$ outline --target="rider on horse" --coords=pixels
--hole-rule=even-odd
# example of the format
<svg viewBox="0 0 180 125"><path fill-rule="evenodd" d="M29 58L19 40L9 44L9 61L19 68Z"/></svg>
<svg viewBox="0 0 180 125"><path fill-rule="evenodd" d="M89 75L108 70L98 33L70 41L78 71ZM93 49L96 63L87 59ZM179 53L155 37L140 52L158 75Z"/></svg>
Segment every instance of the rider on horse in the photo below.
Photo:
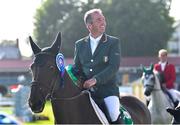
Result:
<svg viewBox="0 0 180 125"><path fill-rule="evenodd" d="M95 100L98 105L99 105L103 104L100 102L104 102L105 108L105 109L110 118L110 122L115 123L121 123L120 111L119 110L120 105L119 96L119 90L117 86L116 84L115 86L115 77L120 65L120 45L119 39L108 35L105 32L106 25L106 21L105 18L100 9L93 9L85 13L84 17L84 21L86 26L89 31L89 35L88 36L77 41L75 47L75 54L74 58L75 66L76 68L84 73L87 79L85 81L83 85L84 89L90 89L90 91L94 100Z"/></svg>
<svg viewBox="0 0 180 125"><path fill-rule="evenodd" d="M174 104L178 103L178 98L175 93L174 90L175 86L174 82L175 83L176 78L175 67L174 65L169 63L167 59L168 54L167 50L163 49L159 50L158 56L160 61L158 62L160 63L155 64L154 69L154 70L159 72L161 74L160 77L161 80L160 80L163 91L168 95Z"/></svg>

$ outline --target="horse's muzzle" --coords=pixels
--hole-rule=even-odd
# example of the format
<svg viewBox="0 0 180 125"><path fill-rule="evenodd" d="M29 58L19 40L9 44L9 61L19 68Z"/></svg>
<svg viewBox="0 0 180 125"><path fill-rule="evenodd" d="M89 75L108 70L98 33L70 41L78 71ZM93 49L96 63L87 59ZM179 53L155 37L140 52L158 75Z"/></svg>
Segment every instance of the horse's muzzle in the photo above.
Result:
<svg viewBox="0 0 180 125"><path fill-rule="evenodd" d="M149 96L151 92L149 90L145 90L144 93L146 96Z"/></svg>
<svg viewBox="0 0 180 125"><path fill-rule="evenodd" d="M147 96L149 96L153 90L153 86L147 85L146 85L144 90L144 94Z"/></svg>
<svg viewBox="0 0 180 125"><path fill-rule="evenodd" d="M29 106L34 113L41 113L42 112L44 108L44 104L40 105L35 105L29 100L28 102Z"/></svg>

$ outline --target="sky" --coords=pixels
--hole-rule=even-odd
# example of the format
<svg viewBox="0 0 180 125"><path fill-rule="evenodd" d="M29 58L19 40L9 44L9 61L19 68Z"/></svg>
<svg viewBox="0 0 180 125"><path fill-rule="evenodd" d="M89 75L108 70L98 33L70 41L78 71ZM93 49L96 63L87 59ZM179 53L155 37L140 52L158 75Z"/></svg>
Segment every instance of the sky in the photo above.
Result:
<svg viewBox="0 0 180 125"><path fill-rule="evenodd" d="M17 37L21 37L25 35L30 34L32 33L33 23L33 16L35 13L36 8L40 5L41 0L0 0L0 40L5 39L16 39Z"/></svg>
<svg viewBox="0 0 180 125"><path fill-rule="evenodd" d="M20 42L21 48L28 48L26 47L24 39L27 38L30 34L31 36L34 28L33 25L34 20L33 17L37 8L40 6L42 0L0 0L0 41L3 40L14 40L18 38ZM175 17L176 20L180 20L180 9L179 4L180 6L180 0L172 0L172 4L170 14L171 16ZM30 50L26 49L23 51L27 50L28 51Z"/></svg>
<svg viewBox="0 0 180 125"><path fill-rule="evenodd" d="M26 38L30 35L32 35L33 29L34 28L33 25L34 20L33 17L37 8L40 6L41 2L41 0L0 0L0 41L5 40L16 40L18 37L20 44L20 50L22 50L22 56L24 53L24 56L30 56L32 52L31 51L30 47L26 44L25 39Z"/></svg>
<svg viewBox="0 0 180 125"><path fill-rule="evenodd" d="M180 0L172 0L171 10L170 11L170 15L173 16L176 20L180 20Z"/></svg>

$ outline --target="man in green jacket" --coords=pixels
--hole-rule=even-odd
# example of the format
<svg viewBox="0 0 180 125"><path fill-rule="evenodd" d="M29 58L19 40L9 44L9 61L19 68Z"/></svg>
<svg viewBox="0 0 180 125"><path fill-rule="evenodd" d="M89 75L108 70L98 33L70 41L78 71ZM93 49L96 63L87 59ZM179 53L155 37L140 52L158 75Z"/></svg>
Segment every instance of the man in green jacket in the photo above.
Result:
<svg viewBox="0 0 180 125"><path fill-rule="evenodd" d="M119 91L118 87L115 83L115 77L120 65L120 42L118 38L108 35L105 33L106 23L105 18L100 9L93 9L88 11L87 11L84 16L84 21L89 32L89 35L79 40L75 43L75 51L74 60L75 66L76 68L84 73L87 79L84 83L83 87L90 90L92 96L97 103L100 102L97 100L103 100L104 103L110 118L111 123L120 123L121 119L119 116L120 116L119 106L120 107L119 95Z"/></svg>

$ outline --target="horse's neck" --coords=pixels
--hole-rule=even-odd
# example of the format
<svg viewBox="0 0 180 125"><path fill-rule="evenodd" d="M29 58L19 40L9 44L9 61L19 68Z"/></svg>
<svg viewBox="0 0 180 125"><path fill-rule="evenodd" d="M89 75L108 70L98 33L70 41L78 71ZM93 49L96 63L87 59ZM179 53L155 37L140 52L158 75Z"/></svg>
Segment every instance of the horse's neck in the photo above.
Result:
<svg viewBox="0 0 180 125"><path fill-rule="evenodd" d="M65 72L63 78L63 84L61 80L62 80L60 76L59 76L57 81L56 82L56 90L55 90L58 95L59 98L69 98L75 96L81 92L81 91L73 82L66 71Z"/></svg>
<svg viewBox="0 0 180 125"><path fill-rule="evenodd" d="M154 74L155 78L155 82L154 89L159 90L161 90L160 82L157 76L157 74Z"/></svg>
<svg viewBox="0 0 180 125"><path fill-rule="evenodd" d="M155 82L156 82L154 86L154 90L153 90L151 95L152 101L154 104L154 105L163 107L164 109L168 103L169 104L168 100L166 96L162 90L160 84L158 77L157 77L155 73Z"/></svg>
<svg viewBox="0 0 180 125"><path fill-rule="evenodd" d="M152 94L151 95L152 100L157 103L166 103L167 101L166 95L164 94L162 90L153 90Z"/></svg>

